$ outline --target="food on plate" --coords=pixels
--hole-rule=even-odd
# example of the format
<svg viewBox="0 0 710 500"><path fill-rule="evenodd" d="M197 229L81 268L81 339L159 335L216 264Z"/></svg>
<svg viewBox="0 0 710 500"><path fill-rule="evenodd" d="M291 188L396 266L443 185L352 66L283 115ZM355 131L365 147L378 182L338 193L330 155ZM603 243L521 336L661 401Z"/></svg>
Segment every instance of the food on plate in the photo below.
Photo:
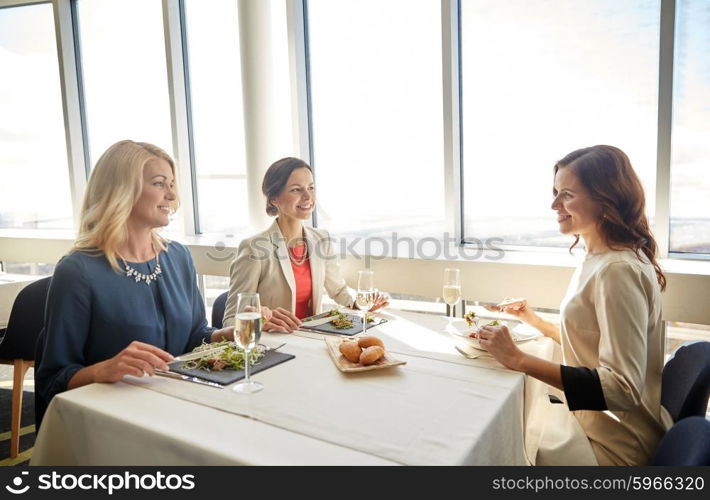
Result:
<svg viewBox="0 0 710 500"><path fill-rule="evenodd" d="M381 346L384 350L384 342L380 339L376 337L367 335L369 336L363 336L358 339L358 343L360 347L364 349L373 346Z"/></svg>
<svg viewBox="0 0 710 500"><path fill-rule="evenodd" d="M500 326L500 322L497 320L493 320L493 321L483 326L482 328L486 326ZM478 337L478 329L477 331L470 333L468 336L471 338L477 339Z"/></svg>
<svg viewBox="0 0 710 500"><path fill-rule="evenodd" d="M476 313L474 312L469 312L464 315L464 318L468 325L469 326L473 326L477 323L478 319L476 317Z"/></svg>
<svg viewBox="0 0 710 500"><path fill-rule="evenodd" d="M359 362L364 365L369 365L374 363L384 356L385 351L383 347L377 345L373 345L364 349L360 355Z"/></svg>
<svg viewBox="0 0 710 500"><path fill-rule="evenodd" d="M351 318L348 314L340 312L336 310L332 310L328 315L335 318L329 322L334 326L335 329L349 329L353 327L353 322ZM372 324L375 320L374 317L368 314L367 317L367 322Z"/></svg>
<svg viewBox="0 0 710 500"><path fill-rule="evenodd" d="M224 350L215 354L208 354L204 357L188 361L183 362L182 367L188 369L196 369L208 371L239 370L243 369L245 360L244 350L236 346L235 342L227 341L212 343L204 343L192 350L192 352L199 352L213 349L222 346L227 346ZM262 344L257 346L249 352L249 361L252 366L265 354L265 348Z"/></svg>
<svg viewBox="0 0 710 500"><path fill-rule="evenodd" d="M339 349L345 358L354 363L360 362L360 357L363 349L358 345L358 342L354 341L345 341L340 344Z"/></svg>
<svg viewBox="0 0 710 500"><path fill-rule="evenodd" d="M349 361L353 363L358 363L364 365L371 365L385 356L385 349L384 342L379 338L372 336L365 336L358 339L350 339L344 340L340 343L339 348L340 353Z"/></svg>

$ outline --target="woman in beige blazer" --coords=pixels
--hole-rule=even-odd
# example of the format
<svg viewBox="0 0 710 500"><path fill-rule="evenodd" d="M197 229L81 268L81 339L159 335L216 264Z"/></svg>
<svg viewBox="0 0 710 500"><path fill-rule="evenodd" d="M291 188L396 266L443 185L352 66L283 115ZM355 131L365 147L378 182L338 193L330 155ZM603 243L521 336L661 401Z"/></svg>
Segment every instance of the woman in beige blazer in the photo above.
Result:
<svg viewBox="0 0 710 500"><path fill-rule="evenodd" d="M342 306L354 307L354 300L340 272L338 260L333 251L327 231L306 227L303 222L310 218L316 203L316 197L312 171L308 164L297 158L283 158L270 166L265 175L262 185L262 191L266 198L266 213L277 217L269 229L241 242L236 259L232 262L230 270L230 288L225 309L224 326L234 326L237 294L243 292L256 292L260 293L261 304L271 309L274 315L263 329L294 331L300 324L302 318L319 313L321 309L323 289L336 302ZM387 306L387 296L378 294L372 310Z"/></svg>
<svg viewBox="0 0 710 500"><path fill-rule="evenodd" d="M481 344L506 367L527 373L564 392L565 405L550 405L537 458L538 465L643 465L648 463L671 420L661 403L661 373L664 361L665 333L661 312L661 292L665 287L665 277L656 259L657 246L647 221L643 188L626 155L620 149L609 146L596 146L573 151L555 165L553 210L557 212L560 232L575 236L574 247L582 237L587 255L575 272L560 308L560 325L545 321L532 311L525 300L503 302L497 309L513 314L561 344L563 364L557 364L522 353L513 342L506 327L486 327L479 334Z"/></svg>

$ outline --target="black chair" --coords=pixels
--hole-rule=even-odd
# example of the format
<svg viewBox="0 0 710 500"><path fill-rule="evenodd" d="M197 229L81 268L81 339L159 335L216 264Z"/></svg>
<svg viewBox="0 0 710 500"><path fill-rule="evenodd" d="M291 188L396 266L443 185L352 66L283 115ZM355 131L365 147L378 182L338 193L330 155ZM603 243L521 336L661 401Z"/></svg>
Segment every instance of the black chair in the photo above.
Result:
<svg viewBox="0 0 710 500"><path fill-rule="evenodd" d="M652 465L665 466L705 466L710 465L710 420L699 416L694 416L680 420L670 429L659 443Z"/></svg>
<svg viewBox="0 0 710 500"><path fill-rule="evenodd" d="M706 416L710 394L710 342L704 341L698 341L685 344L678 348L663 368L662 377L661 403L668 410L675 423L689 416Z"/></svg>
<svg viewBox="0 0 710 500"><path fill-rule="evenodd" d="M212 326L216 328L221 329L223 325L223 319L225 308L228 292L222 292L215 300L212 311Z"/></svg>
<svg viewBox="0 0 710 500"><path fill-rule="evenodd" d="M45 304L51 277L47 277L33 282L21 290L14 302L8 322L8 327L0 347L0 363L13 365L13 382L12 397L10 458L16 458L19 452L19 444L24 377L28 369L35 366L35 348L38 336L43 328Z"/></svg>

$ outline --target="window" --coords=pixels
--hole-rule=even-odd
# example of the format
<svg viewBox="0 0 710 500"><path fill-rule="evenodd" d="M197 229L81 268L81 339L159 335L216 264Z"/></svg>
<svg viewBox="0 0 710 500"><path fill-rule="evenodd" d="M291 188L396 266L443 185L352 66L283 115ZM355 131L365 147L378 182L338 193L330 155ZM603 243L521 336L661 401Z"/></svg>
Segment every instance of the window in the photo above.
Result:
<svg viewBox="0 0 710 500"><path fill-rule="evenodd" d="M199 213L199 229L201 233L224 234L243 234L247 229L249 221L245 143L240 52L238 3L231 0L217 0L209 2L186 0L185 11L190 83L190 91L197 194ZM292 153L289 69L285 1L272 1L270 6L272 17L271 43L274 80L271 84L279 115L278 125L272 132L271 143L275 145L273 161ZM254 172L263 172L269 165L255 167Z"/></svg>
<svg viewBox="0 0 710 500"><path fill-rule="evenodd" d="M92 167L107 148L119 140L128 139L156 144L173 157L170 114L162 8L161 0L77 0L81 49L81 60L86 109L90 157Z"/></svg>
<svg viewBox="0 0 710 500"><path fill-rule="evenodd" d="M190 88L197 195L199 206L199 230L204 233L234 232L244 228L248 222L248 213L240 57L237 3L231 0L218 0L207 3L195 0L187 0L185 4L190 78Z"/></svg>
<svg viewBox="0 0 710 500"><path fill-rule="evenodd" d="M676 5L676 33L674 63L674 90L671 174L671 227L670 251L710 253L710 160L710 56L710 39L708 35L710 27L710 3L704 0L679 0Z"/></svg>
<svg viewBox="0 0 710 500"><path fill-rule="evenodd" d="M647 199L647 213L652 217L655 209L655 190L660 0L579 0L562 2L554 0L462 0L461 28L462 83L464 236L468 239L500 238L507 245L568 246L571 239L559 234L554 215L550 209L554 163L571 151L596 144L609 144L619 147L628 154L645 187Z"/></svg>
<svg viewBox="0 0 710 500"><path fill-rule="evenodd" d="M444 231L444 173L441 46L441 6L439 0L309 0L308 5L308 30L310 57L314 164L318 198L317 224L337 234L387 236L394 232L413 237L439 235Z"/></svg>
<svg viewBox="0 0 710 500"><path fill-rule="evenodd" d="M54 228L69 229L73 227L72 209L61 94L52 5L50 3L0 9L0 66L2 73L0 80L0 228Z"/></svg>

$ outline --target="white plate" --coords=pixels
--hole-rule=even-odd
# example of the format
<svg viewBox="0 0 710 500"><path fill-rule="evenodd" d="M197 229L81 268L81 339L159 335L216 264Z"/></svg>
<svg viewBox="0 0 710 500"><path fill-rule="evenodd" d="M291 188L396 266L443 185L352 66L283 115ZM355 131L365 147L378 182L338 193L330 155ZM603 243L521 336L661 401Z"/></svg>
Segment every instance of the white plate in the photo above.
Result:
<svg viewBox="0 0 710 500"><path fill-rule="evenodd" d="M469 337L470 334L475 332L478 328L469 326L464 320L456 320L445 327L445 331L450 334L456 337L464 340L471 346L479 350L486 351L480 344L478 339ZM513 326L511 333L514 342L519 343L535 339L543 335L541 333L528 325L521 323L514 326L504 321L499 320L499 324L502 326L504 325L509 327ZM492 321L483 320L482 322L484 326Z"/></svg>

